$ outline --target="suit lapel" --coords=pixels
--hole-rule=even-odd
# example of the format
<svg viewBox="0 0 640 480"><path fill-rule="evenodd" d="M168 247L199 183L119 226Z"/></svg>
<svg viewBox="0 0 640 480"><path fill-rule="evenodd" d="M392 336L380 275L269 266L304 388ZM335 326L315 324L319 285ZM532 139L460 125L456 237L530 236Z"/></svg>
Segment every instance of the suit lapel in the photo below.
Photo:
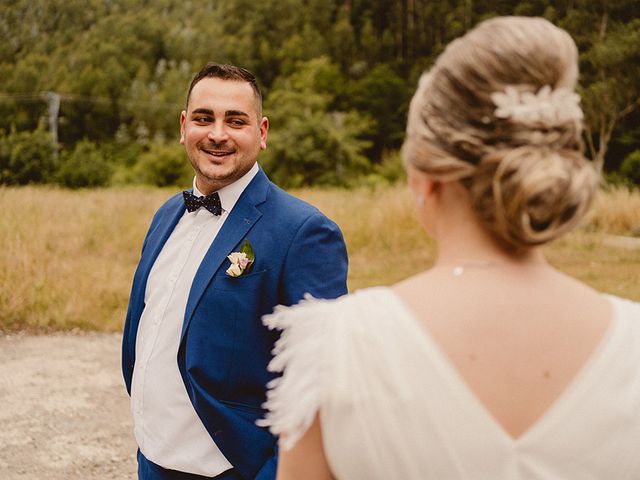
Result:
<svg viewBox="0 0 640 480"><path fill-rule="evenodd" d="M181 343L183 339L194 312L202 296L213 277L224 263L227 257L238 243L240 243L249 231L263 214L255 207L265 200L269 182L265 174L260 170L239 198L205 256L194 278L186 307L185 316L181 336Z"/></svg>

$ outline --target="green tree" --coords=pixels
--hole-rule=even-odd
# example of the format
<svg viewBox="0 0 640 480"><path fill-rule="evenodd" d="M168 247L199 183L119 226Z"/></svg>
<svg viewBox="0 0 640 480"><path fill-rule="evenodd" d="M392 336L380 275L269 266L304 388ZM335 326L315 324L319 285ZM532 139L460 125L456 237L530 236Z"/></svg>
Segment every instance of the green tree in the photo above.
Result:
<svg viewBox="0 0 640 480"><path fill-rule="evenodd" d="M113 167L96 144L87 140L84 140L77 143L72 151L62 153L60 160L60 164L55 177L58 183L63 186L70 188L79 188L104 186L108 184L111 178Z"/></svg>
<svg viewBox="0 0 640 480"><path fill-rule="evenodd" d="M34 131L27 131L19 132L14 129L7 135L0 136L0 184L21 185L52 182L56 166L53 145L49 133L40 127Z"/></svg>
<svg viewBox="0 0 640 480"><path fill-rule="evenodd" d="M584 86L581 93L586 117L586 138L590 153L598 170L603 169L608 148L615 130L621 120L640 107L640 36L640 18L625 25L618 25L607 33L603 33L600 38L583 56L583 61L588 67L587 71L590 75L589 83Z"/></svg>
<svg viewBox="0 0 640 480"><path fill-rule="evenodd" d="M362 138L371 128L371 122L354 111L345 112L328 110L335 97L330 92L318 93L317 86L335 73L335 67L324 57L301 64L294 75L278 81L265 106L271 120L267 151L263 155L262 165L274 180L283 186L294 187L306 185L348 185L358 176L368 171L370 163L363 153L371 144Z"/></svg>
<svg viewBox="0 0 640 480"><path fill-rule="evenodd" d="M50 90L61 95L58 136L66 151L71 151L86 138L109 158L129 157L138 149L149 150L149 144L164 144L175 138L178 117L191 76L207 61L235 63L251 69L259 79L272 119L282 118L281 126L288 123L287 114L293 114L301 124L293 141L304 145L302 118L318 123L324 133L310 132L332 143L328 132L345 122L353 127L349 138L370 143L368 148L355 150L377 166L384 154L392 158L401 141L407 101L421 72L430 66L446 44L485 18L497 15L542 15L570 31L581 52L581 82L590 155L609 170L619 167L619 159L640 148L638 95L640 88L638 52L640 4L637 0L313 0L229 0L214 2L185 2L181 0L0 0L0 131L33 131L48 115L45 94ZM325 58L330 67L319 69L311 82L286 96L281 90L314 61ZM128 161L115 161L118 179L136 178ZM288 135L274 123L269 149ZM300 95L303 112L290 111L294 95ZM304 176L304 182L313 183L321 168ZM127 142L113 138L127 131ZM274 101L285 98L284 106Z"/></svg>
<svg viewBox="0 0 640 480"><path fill-rule="evenodd" d="M353 107L372 120L372 126L366 137L372 141L372 145L368 153L370 158L376 162L380 161L383 150L399 149L404 137L405 121L412 90L407 86L405 81L386 64L382 64L375 67L363 78L354 83L350 91L349 99Z"/></svg>

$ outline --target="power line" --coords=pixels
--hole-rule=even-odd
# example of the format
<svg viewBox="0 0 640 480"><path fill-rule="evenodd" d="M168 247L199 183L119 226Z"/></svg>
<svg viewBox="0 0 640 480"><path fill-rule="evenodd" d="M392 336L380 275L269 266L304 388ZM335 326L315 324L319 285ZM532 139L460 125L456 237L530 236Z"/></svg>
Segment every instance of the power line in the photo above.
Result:
<svg viewBox="0 0 640 480"><path fill-rule="evenodd" d="M122 107L134 108L144 106L153 106L157 109L165 110L168 112L173 111L173 112L181 110L182 106L180 103L170 104L153 101L133 100L125 100L119 99L114 101L112 98L100 96L90 96L67 93L55 92L12 93L4 93L0 92L0 100L8 100L47 101L51 93L58 95L61 101L80 103L92 103L98 105L111 105L115 104Z"/></svg>

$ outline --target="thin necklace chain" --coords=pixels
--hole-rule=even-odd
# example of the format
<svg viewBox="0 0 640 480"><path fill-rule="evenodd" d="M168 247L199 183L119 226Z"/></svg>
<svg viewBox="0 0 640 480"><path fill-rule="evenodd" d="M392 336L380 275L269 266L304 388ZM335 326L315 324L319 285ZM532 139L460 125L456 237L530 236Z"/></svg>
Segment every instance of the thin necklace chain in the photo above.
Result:
<svg viewBox="0 0 640 480"><path fill-rule="evenodd" d="M494 260L478 260L476 261L468 261L446 262L438 263L434 264L432 268L450 268L453 276L458 277L464 274L469 269L487 269L498 266L501 262ZM544 262L537 266L549 266Z"/></svg>
<svg viewBox="0 0 640 480"><path fill-rule="evenodd" d="M466 262L454 265L452 271L453 276L457 277L463 275L465 271L465 269L470 268L484 269L492 267L495 265L495 262L487 261L478 261L476 262Z"/></svg>
<svg viewBox="0 0 640 480"><path fill-rule="evenodd" d="M450 268L453 276L457 277L463 275L467 269L485 269L490 268L496 265L496 261L482 260L477 261L471 261L449 262L445 262L436 264L431 268Z"/></svg>

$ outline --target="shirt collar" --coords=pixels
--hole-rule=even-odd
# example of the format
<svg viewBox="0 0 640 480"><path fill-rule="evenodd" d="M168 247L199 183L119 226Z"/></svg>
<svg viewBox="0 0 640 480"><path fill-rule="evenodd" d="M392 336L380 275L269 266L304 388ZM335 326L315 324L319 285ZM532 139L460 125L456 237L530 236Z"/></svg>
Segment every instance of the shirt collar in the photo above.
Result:
<svg viewBox="0 0 640 480"><path fill-rule="evenodd" d="M221 204L224 211L230 212L245 189L258 172L259 168L257 162L255 162L250 170L241 177L241 178L217 191L220 197ZM196 179L194 176L193 183L193 194L199 197L205 195L197 189L196 183Z"/></svg>

